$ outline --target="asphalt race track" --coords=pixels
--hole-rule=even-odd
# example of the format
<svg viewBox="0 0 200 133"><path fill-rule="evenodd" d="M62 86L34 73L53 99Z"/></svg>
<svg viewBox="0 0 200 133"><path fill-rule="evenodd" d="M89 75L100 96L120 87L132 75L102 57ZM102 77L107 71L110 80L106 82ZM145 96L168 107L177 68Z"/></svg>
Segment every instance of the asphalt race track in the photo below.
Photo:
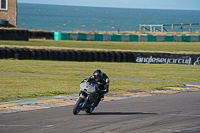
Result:
<svg viewBox="0 0 200 133"><path fill-rule="evenodd" d="M92 114L87 114L84 112L80 112L77 116L73 115L72 111L73 105L46 109L37 110L11 113L0 114L0 133L69 133L87 132L90 133L123 133L127 132L136 133L144 133L149 132L158 133L162 132L165 133L175 133L179 132L188 133L196 133L200 132L200 92L199 91L195 92L186 92L174 94L168 94L156 95L148 97L132 98L110 101L104 101L96 108Z"/></svg>

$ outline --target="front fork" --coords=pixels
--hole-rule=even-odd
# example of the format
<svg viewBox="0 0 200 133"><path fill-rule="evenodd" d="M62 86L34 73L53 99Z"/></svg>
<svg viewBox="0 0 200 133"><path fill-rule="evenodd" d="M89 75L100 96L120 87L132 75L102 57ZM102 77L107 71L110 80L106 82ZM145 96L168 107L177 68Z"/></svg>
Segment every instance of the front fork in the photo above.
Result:
<svg viewBox="0 0 200 133"><path fill-rule="evenodd" d="M79 95L79 97L80 97L84 99L85 102L87 99L81 92Z"/></svg>
<svg viewBox="0 0 200 133"><path fill-rule="evenodd" d="M81 107L82 109L90 107L95 107L95 105L97 101L92 103L93 104L87 104L88 100L88 96L87 98L84 94L80 93L79 96L80 97L84 99L84 102ZM99 97L99 96L100 95L96 96ZM91 100L91 99L90 98L90 100Z"/></svg>
<svg viewBox="0 0 200 133"><path fill-rule="evenodd" d="M81 107L83 110L84 108L84 107L87 102L87 98L81 93L80 93L79 97L81 97L84 101Z"/></svg>

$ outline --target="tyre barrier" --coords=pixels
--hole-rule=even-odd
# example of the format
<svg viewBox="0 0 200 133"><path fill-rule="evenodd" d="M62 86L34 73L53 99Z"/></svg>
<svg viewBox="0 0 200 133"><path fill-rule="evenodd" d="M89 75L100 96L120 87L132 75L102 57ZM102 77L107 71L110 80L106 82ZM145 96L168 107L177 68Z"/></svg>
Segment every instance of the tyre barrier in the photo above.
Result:
<svg viewBox="0 0 200 133"><path fill-rule="evenodd" d="M131 62L138 63L159 64L176 64L195 65L200 65L200 54L194 54L190 55L182 54L159 53L149 53L129 52L109 51L108 52L102 51L85 51L65 50L50 50L38 49L18 48L8 48L4 47L6 48L0 48L0 59L8 59L10 58L22 60L50 60L65 61L69 61L90 62L96 62L94 61L101 62Z"/></svg>
<svg viewBox="0 0 200 133"><path fill-rule="evenodd" d="M29 34L28 30L10 30L0 29L0 40L17 40L28 41L29 37L28 36L28 32Z"/></svg>
<svg viewBox="0 0 200 133"><path fill-rule="evenodd" d="M29 36L28 34L30 40L31 39L54 39L54 32L41 32L37 31L39 32L35 31L29 31Z"/></svg>
<svg viewBox="0 0 200 133"><path fill-rule="evenodd" d="M28 41L30 39L54 39L54 32L39 32L24 30L12 30L0 29L0 40L15 40Z"/></svg>

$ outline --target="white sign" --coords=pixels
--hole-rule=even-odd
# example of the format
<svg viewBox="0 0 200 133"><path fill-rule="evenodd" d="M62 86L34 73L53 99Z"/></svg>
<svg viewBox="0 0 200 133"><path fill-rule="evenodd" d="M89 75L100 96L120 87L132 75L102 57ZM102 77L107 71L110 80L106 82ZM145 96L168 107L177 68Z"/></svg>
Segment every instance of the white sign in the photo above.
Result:
<svg viewBox="0 0 200 133"><path fill-rule="evenodd" d="M155 58L151 56L149 57L137 57L136 62L139 63L155 63L170 64L185 64L189 65L191 64L191 60L190 56L189 58ZM200 58L198 58L199 63L198 61L197 64L200 63L200 62Z"/></svg>
<svg viewBox="0 0 200 133"><path fill-rule="evenodd" d="M198 57L196 61L195 60L194 65L200 65L200 57Z"/></svg>

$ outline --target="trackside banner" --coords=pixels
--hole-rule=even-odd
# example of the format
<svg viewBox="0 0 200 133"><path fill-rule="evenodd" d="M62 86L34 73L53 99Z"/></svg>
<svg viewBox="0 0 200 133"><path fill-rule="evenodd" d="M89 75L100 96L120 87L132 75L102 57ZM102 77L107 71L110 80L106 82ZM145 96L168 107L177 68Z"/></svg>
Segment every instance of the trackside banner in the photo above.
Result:
<svg viewBox="0 0 200 133"><path fill-rule="evenodd" d="M179 55L177 58L177 55L171 55L168 57L165 56L167 55L163 55L163 57L159 56L158 58L156 55L152 56L151 55L147 56L143 56L139 55L138 57L136 54L136 63L147 63L151 64L149 63L160 64L179 64L194 65L200 65L200 55L199 57L191 56L183 56Z"/></svg>
<svg viewBox="0 0 200 133"><path fill-rule="evenodd" d="M83 61L83 62L87 61L92 62L96 61L103 62L128 62L139 63L158 64L175 64L196 65L200 65L200 54L182 54L162 53L154 53L134 52L129 52L109 51L89 51L69 50L54 50L38 49L18 48L8 48L0 47L0 59L7 59L11 58L23 60L24 59L29 60L27 59L34 60L50 60L71 61Z"/></svg>

